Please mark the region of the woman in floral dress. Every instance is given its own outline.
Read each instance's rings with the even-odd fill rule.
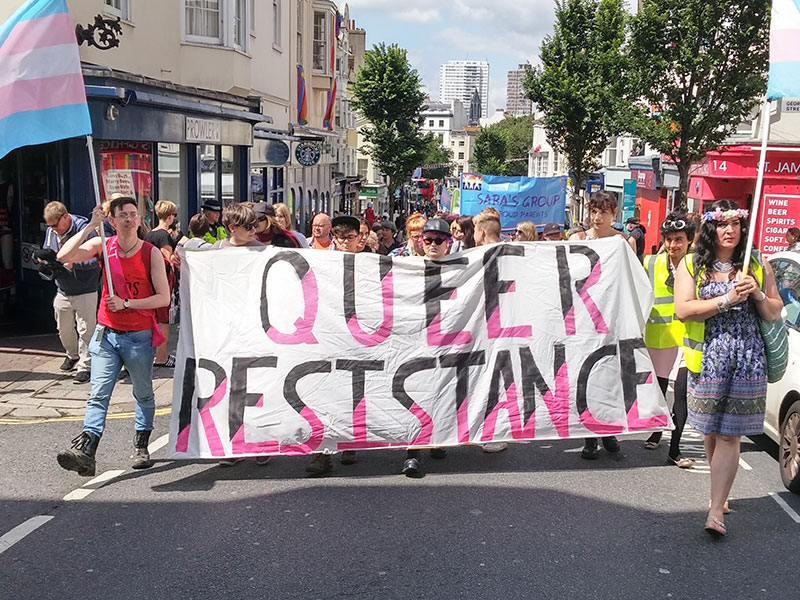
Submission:
[[[688,370],[688,419],[693,428],[704,434],[704,444],[711,471],[711,501],[704,529],[716,537],[727,533],[724,521],[728,496],[738,468],[740,436],[762,433],[767,383],[764,346],[759,329],[759,317],[769,320],[779,320],[782,305],[769,263],[752,259],[747,276],[742,274],[746,243],[748,211],[739,209],[732,201],[722,200],[712,204],[711,211],[704,213],[694,258],[688,257],[678,267],[675,286],[675,312],[686,325],[684,354]]]

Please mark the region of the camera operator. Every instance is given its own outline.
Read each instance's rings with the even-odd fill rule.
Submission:
[[[56,322],[61,342],[66,352],[66,357],[60,367],[61,371],[70,371],[77,363],[77,372],[74,379],[74,383],[87,383],[90,379],[90,361],[88,346],[96,325],[98,294],[101,271],[97,258],[78,263],[62,265],[54,258],[66,241],[87,225],[88,220],[82,216],[69,214],[63,202],[53,201],[44,207],[44,220],[47,226],[43,248],[37,255],[40,261],[40,274],[43,278],[55,280],[57,291],[53,303]],[[89,238],[97,234],[91,233]]]

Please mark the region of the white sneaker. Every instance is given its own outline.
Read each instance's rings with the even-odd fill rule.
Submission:
[[[508,448],[508,444],[505,442],[494,442],[488,443],[483,445],[483,452],[488,453],[496,453],[504,451]]]

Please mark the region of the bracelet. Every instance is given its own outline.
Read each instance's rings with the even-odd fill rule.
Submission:
[[[767,295],[766,294],[763,290],[759,290],[761,295],[762,296],[755,301],[760,302],[762,302],[767,299]]]

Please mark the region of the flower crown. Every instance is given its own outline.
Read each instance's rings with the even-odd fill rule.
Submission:
[[[717,221],[721,222],[737,218],[747,218],[749,214],[749,211],[744,209],[731,209],[723,211],[718,207],[714,212],[709,211],[704,213],[702,218],[704,222],[712,221]]]

